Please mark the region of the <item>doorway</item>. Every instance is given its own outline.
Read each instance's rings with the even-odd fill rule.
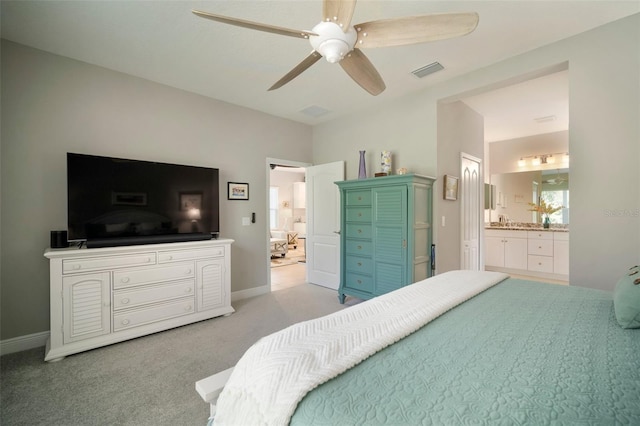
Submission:
[[[273,159],[268,159],[267,188],[268,199],[269,265],[269,281],[271,291],[278,291],[306,283],[306,195],[305,168],[308,164],[285,160]]]

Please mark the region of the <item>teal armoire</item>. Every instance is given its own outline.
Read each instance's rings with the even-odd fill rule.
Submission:
[[[336,182],[340,190],[341,206],[341,276],[339,290],[339,301],[344,304],[345,296],[349,295],[362,299],[368,299],[391,291],[431,276],[432,212],[432,200],[433,178],[411,174]]]

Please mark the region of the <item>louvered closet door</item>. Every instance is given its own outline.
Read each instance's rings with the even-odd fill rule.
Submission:
[[[64,314],[63,325],[63,343],[68,343],[110,333],[111,328],[110,319],[110,272],[104,272],[84,275],[63,277],[63,310]]]
[[[224,304],[227,296],[224,290],[225,286],[224,278],[225,276],[225,263],[223,259],[197,261],[197,278],[196,282],[198,301],[197,299],[198,311],[217,308]]]
[[[407,248],[407,189],[405,185],[400,185],[373,189],[373,204],[374,250],[374,266],[375,294],[382,294],[402,287],[406,282]]]

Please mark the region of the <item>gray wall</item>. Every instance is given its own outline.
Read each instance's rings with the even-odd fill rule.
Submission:
[[[640,14],[630,17],[487,67],[420,92],[345,118],[314,127],[313,142],[315,163],[345,159],[347,163],[347,178],[357,177],[358,148],[378,153],[382,149],[392,149],[399,160],[398,165],[419,173],[436,176],[441,171],[437,167],[437,102],[444,100],[450,101],[516,81],[526,75],[533,75],[547,69],[569,69],[569,103],[570,107],[569,148],[571,155],[571,221],[570,268],[571,284],[611,290],[627,268],[640,262],[640,166],[640,131],[638,122],[640,110]],[[442,246],[446,237],[440,232],[435,243]],[[443,201],[436,195],[436,209]]]
[[[438,102],[438,109],[437,175],[439,179],[434,192],[434,196],[438,201],[435,206],[434,213],[434,233],[437,244],[437,253],[436,260],[437,274],[461,268],[461,219],[460,207],[461,199],[455,200],[443,200],[443,193],[444,187],[443,178],[445,174],[461,178],[461,161],[460,156],[462,152],[480,159],[484,158],[484,122],[482,116],[462,102]],[[445,217],[445,226],[442,226],[442,217]]]
[[[251,201],[222,201],[223,235],[236,239],[233,250],[232,291],[239,291],[265,285],[267,278],[265,191],[253,190],[265,185],[265,157],[282,158],[317,164],[345,159],[348,179],[357,178],[358,150],[365,148],[370,176],[379,169],[380,150],[394,151],[394,170],[403,166],[413,172],[434,176],[438,175],[437,102],[452,100],[568,61],[570,108],[569,149],[571,153],[572,199],[570,266],[571,284],[612,290],[618,277],[630,266],[640,263],[640,131],[640,14],[619,21],[487,67],[429,89],[398,99],[377,98],[372,109],[311,128],[122,74],[4,42],[2,46],[2,143],[1,147],[2,289],[2,339],[48,330],[48,267],[42,254],[49,241],[49,230],[65,227],[65,193],[64,152],[71,151],[220,167],[222,186],[229,180],[251,183]],[[258,215],[258,224],[242,228],[241,218],[255,211]],[[444,236],[440,233],[435,242],[441,246]],[[436,209],[444,201],[435,196]]]
[[[49,301],[48,264],[42,254],[49,244],[49,230],[66,229],[66,152],[74,152],[220,168],[221,220],[222,236],[235,239],[232,249],[232,292],[267,285],[266,241],[268,221],[265,215],[265,160],[269,157],[311,162],[311,131],[310,127],[84,63],[3,41],[2,46],[2,116],[1,175],[2,235],[1,306],[2,340],[49,330]],[[226,181],[248,182],[250,186],[250,201],[226,201]],[[257,223],[250,226],[241,226],[241,216],[249,216],[256,211]]]

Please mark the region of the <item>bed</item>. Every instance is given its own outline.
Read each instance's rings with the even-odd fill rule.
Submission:
[[[322,318],[297,324],[258,341],[233,368],[197,382],[196,389],[212,407],[213,424],[370,424],[640,424],[640,330],[632,328],[640,326],[640,281],[627,275],[619,280],[615,293],[520,280],[495,272],[455,271],[439,275]]]

